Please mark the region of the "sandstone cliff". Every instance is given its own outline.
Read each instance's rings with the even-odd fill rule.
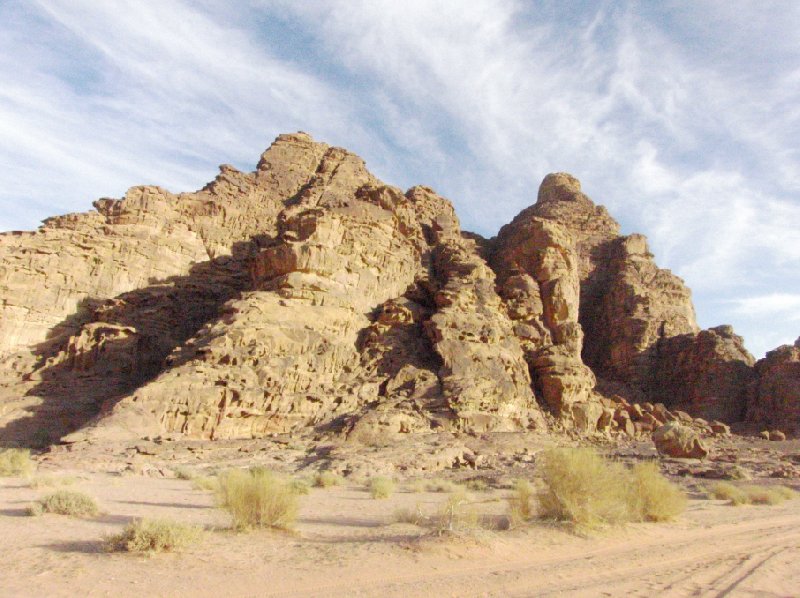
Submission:
[[[774,389],[797,376],[790,357],[757,366],[729,328],[698,331],[688,289],[679,278],[655,265],[642,235],[620,236],[618,223],[580,191],[578,180],[563,173],[546,176],[536,201],[489,241],[462,231],[451,204],[426,186],[404,192],[375,179],[358,156],[299,134],[279,136],[249,174],[224,165],[216,179],[198,192],[174,195],[156,187],[133,187],[122,200],[97,200],[94,211],[49,219],[37,232],[0,234],[0,439],[46,443],[67,435],[68,441],[173,434],[212,439],[258,437],[277,432],[316,430],[374,443],[406,434],[446,430],[472,432],[565,428],[584,433],[648,435],[658,423],[674,419],[667,408],[728,421],[764,418],[774,404],[797,420],[797,396]],[[642,410],[632,401],[664,403]]]

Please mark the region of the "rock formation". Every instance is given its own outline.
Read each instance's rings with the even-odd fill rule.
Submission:
[[[655,265],[642,235],[620,236],[618,223],[580,191],[579,181],[563,173],[546,176],[536,201],[489,241],[462,231],[451,204],[426,186],[404,192],[374,178],[359,157],[299,134],[279,136],[250,174],[223,165],[216,179],[198,192],[174,195],[156,187],[136,187],[121,200],[97,200],[94,211],[48,219],[37,232],[0,234],[0,440],[32,442],[169,435],[215,439],[260,437],[277,432],[325,431],[373,444],[408,434],[446,430],[467,432],[545,430],[550,424],[584,434],[643,436],[677,417],[670,408],[711,419],[762,419],[774,408],[797,420],[797,395],[785,390],[796,377],[797,356],[774,357],[756,365],[729,327],[698,331],[688,290],[679,278]]]
[[[767,353],[765,357],[755,364],[756,375],[752,385],[747,407],[746,420],[766,426],[778,428],[782,431],[796,434],[800,433],[800,337],[791,345],[784,345]]]

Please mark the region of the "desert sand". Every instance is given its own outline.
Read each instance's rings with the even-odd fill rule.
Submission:
[[[294,532],[262,531],[236,533],[229,530],[226,513],[214,508],[211,493],[193,489],[191,481],[126,474],[122,475],[61,469],[47,474],[75,478],[68,487],[95,496],[104,513],[93,519],[80,519],[50,514],[27,517],[24,508],[48,489],[34,489],[22,478],[0,478],[0,595],[10,596],[594,596],[794,596],[800,587],[800,501],[792,500],[777,506],[734,507],[693,493],[688,511],[675,522],[664,524],[634,524],[582,537],[554,524],[540,523],[508,531],[486,531],[439,537],[415,525],[391,522],[398,508],[417,508],[432,513],[446,498],[445,494],[399,490],[386,500],[375,500],[361,487],[351,483],[327,489],[315,488],[301,499],[301,510]],[[203,540],[182,553],[146,557],[103,552],[103,538],[136,517],[162,517],[207,527]],[[508,491],[496,488],[469,494],[482,514],[503,514]]]

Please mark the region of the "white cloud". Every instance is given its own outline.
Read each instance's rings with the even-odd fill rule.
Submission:
[[[107,2],[40,0],[33,9],[17,5],[0,6],[0,80],[0,162],[7,173],[0,190],[0,227],[30,225],[31,217],[83,208],[98,195],[120,195],[129,184],[158,183],[178,191],[199,186],[211,177],[219,161],[251,166],[275,133],[300,129],[360,153],[378,175],[395,184],[427,183],[454,200],[464,226],[489,235],[535,199],[538,183],[547,172],[566,169],[581,178],[586,193],[610,208],[627,232],[646,232],[659,262],[680,274],[695,291],[701,323],[709,326],[729,319],[759,353],[775,326],[769,316],[733,309],[732,297],[800,293],[800,67],[800,7],[789,3],[749,5],[741,3],[589,4],[582,11],[567,3],[531,3],[513,0],[429,1],[324,1],[252,0],[236,12],[214,2]]]

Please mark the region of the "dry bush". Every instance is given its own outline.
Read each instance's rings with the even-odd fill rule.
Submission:
[[[27,477],[34,471],[34,465],[30,458],[30,451],[27,449],[9,448],[0,450],[0,477]]]
[[[30,488],[37,489],[59,486],[66,486],[71,485],[77,482],[77,478],[73,476],[51,476],[38,476],[31,479],[28,484]]]
[[[199,476],[192,479],[192,488],[196,490],[217,492],[219,486],[219,481],[216,477],[210,476]]]
[[[738,486],[725,482],[717,482],[707,492],[710,498],[729,501],[734,506],[758,504],[763,505],[776,505],[796,497],[797,493],[793,490],[784,486],[766,486],[752,485]]]
[[[535,515],[535,491],[533,485],[527,480],[519,479],[515,481],[511,495],[508,500],[508,523],[509,527],[516,527],[531,520]]]
[[[661,473],[656,462],[647,462],[635,465],[630,473],[629,499],[631,507],[631,515],[634,520],[661,522],[671,520],[685,511],[687,506],[687,497],[680,487],[666,479]]]
[[[394,490],[395,486],[394,481],[387,477],[377,476],[370,479],[368,485],[368,490],[373,499],[385,499],[390,497]]]
[[[462,489],[451,494],[432,519],[431,523],[435,532],[439,535],[448,533],[469,532],[478,529],[480,520],[478,513],[470,503],[467,495]]]
[[[425,491],[439,493],[457,493],[463,490],[461,488],[457,483],[441,478],[434,478],[436,479],[429,480],[425,482],[424,487]]]
[[[343,482],[343,478],[337,474],[329,471],[324,471],[316,474],[314,480],[314,484],[316,487],[327,488],[339,485]]]
[[[291,489],[295,494],[300,495],[306,495],[310,493],[310,488],[311,484],[307,479],[301,478],[294,478],[289,481],[289,485]]]
[[[235,529],[262,528],[266,527],[284,529],[291,529],[295,522],[298,510],[298,495],[292,488],[290,482],[270,472],[256,473],[239,470],[232,470],[220,475],[217,493],[218,505],[230,513]]]
[[[80,517],[90,517],[99,514],[99,509],[94,499],[86,494],[74,491],[59,490],[52,493],[41,499],[39,503],[43,512]]]
[[[481,478],[473,478],[465,483],[466,488],[471,491],[480,492],[485,492],[490,489],[489,484],[485,479]]]
[[[198,527],[166,520],[152,520],[144,519],[134,521],[127,525],[121,533],[107,538],[105,542],[106,550],[113,552],[123,551],[137,553],[171,552],[180,550],[197,542],[202,534],[202,530]]]
[[[191,481],[198,477],[197,472],[187,467],[178,467],[174,469],[174,472],[176,479],[183,480]]]
[[[591,529],[610,524],[621,523],[632,519],[626,485],[627,472],[621,464],[609,462],[593,451],[586,449],[552,449],[542,454],[542,471],[545,489],[538,495],[542,517],[570,522],[579,528]]]
[[[395,510],[391,519],[391,523],[405,523],[420,526],[424,525],[427,522],[427,518],[424,514],[419,504],[417,504],[414,509],[404,508]]]

